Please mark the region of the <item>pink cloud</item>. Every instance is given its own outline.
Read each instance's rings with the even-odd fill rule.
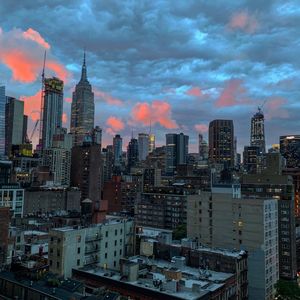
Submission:
[[[106,121],[106,125],[109,126],[106,128],[106,132],[109,134],[114,135],[119,132],[125,128],[125,124],[124,123],[121,119],[114,116],[110,116]]]
[[[193,87],[189,89],[186,92],[187,95],[191,96],[198,97],[202,96],[202,92],[200,88],[198,87]]]
[[[205,124],[196,124],[194,127],[197,132],[202,133],[207,133],[208,131],[208,126]]]
[[[31,96],[22,96],[21,95],[20,100],[24,101],[24,113],[29,116],[29,118],[33,121],[35,121],[39,119],[40,117],[41,97],[41,91],[40,89],[37,93]]]
[[[247,103],[249,102],[245,95],[246,90],[243,86],[243,81],[239,79],[232,79],[227,82],[225,87],[224,89],[215,103],[216,108],[217,107],[228,107]]]
[[[66,99],[65,97],[65,102],[68,103],[72,103],[72,98],[68,97]]]
[[[36,31],[31,28],[30,27],[27,31],[23,32],[23,36],[25,39],[29,39],[33,41],[34,41],[39,44],[46,49],[50,49],[50,46],[40,34],[40,33]]]
[[[283,98],[277,97],[279,98],[272,98],[268,100],[267,101],[264,107],[264,111],[266,119],[269,120],[276,118],[279,119],[285,119],[289,118],[289,111],[282,107],[286,104],[287,104],[287,100]]]
[[[2,29],[0,32],[0,62],[7,66],[11,71],[13,80],[26,83],[30,83],[35,81],[40,76],[43,63],[44,50],[48,45],[38,32],[32,29],[23,32],[19,29],[14,29],[5,33]],[[55,75],[65,81],[66,81],[69,74],[68,73],[64,66],[57,62],[48,51],[48,58],[46,64],[46,76]]]
[[[165,101],[155,100],[151,103],[143,102],[136,103],[132,110],[131,115],[133,123],[140,123],[145,126],[149,126],[150,122],[154,125],[156,123],[168,129],[178,128],[177,122],[173,120],[171,116],[171,107],[169,103]]]
[[[234,13],[231,17],[230,21],[229,22],[229,27],[232,29],[238,29],[243,30],[248,33],[253,33],[257,30],[259,26],[258,22],[255,17],[256,16],[251,15],[246,11],[239,11],[241,12]]]
[[[64,112],[62,116],[62,122],[65,124],[67,124],[68,120],[68,117],[66,112]]]
[[[112,96],[96,88],[94,88],[94,92],[95,96],[100,98],[104,100],[107,103],[111,105],[122,106],[124,104],[123,101],[117,98],[112,97]]]

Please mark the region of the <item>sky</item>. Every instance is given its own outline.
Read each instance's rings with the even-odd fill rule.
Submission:
[[[22,99],[25,103],[25,111],[29,116],[29,134],[39,116],[40,102],[41,74],[44,51],[47,50],[46,76],[57,76],[65,81],[63,126],[69,127],[72,92],[80,77],[84,49],[86,49],[88,76],[95,95],[95,124],[103,128],[103,145],[111,144],[114,133],[122,134],[124,150],[132,135],[151,130],[156,135],[157,145],[164,145],[166,133],[184,133],[190,136],[190,152],[197,152],[197,137],[200,132],[207,138],[208,123],[215,119],[233,119],[240,153],[250,139],[250,121],[258,106],[262,106],[265,117],[266,139],[268,146],[278,142],[280,134],[299,134],[300,96],[300,7],[299,1],[277,0],[231,0],[144,1],[110,0],[103,1],[24,0],[20,1],[2,1],[0,8],[0,84],[6,85],[6,94]]]

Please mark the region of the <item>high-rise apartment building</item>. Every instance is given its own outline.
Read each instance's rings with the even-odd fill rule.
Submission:
[[[113,152],[113,146],[111,145],[107,145],[107,147],[103,149],[103,162],[104,166],[103,171],[103,181],[106,182],[111,180],[113,172],[114,157]]]
[[[6,97],[5,114],[5,152],[7,156],[11,156],[12,145],[20,145],[25,143],[27,126],[27,116],[24,116],[24,102],[16,99],[12,97]]]
[[[94,93],[92,92],[92,88],[87,78],[87,69],[86,65],[85,54],[84,55],[82,70],[80,82],[76,86],[73,95],[71,109],[71,119],[70,130],[73,135],[73,142],[75,146],[81,145],[86,134],[91,132],[94,127]]]
[[[212,247],[243,250],[248,251],[248,280],[249,300],[264,299],[269,300],[274,299],[275,285],[279,277],[278,254],[278,203],[275,199],[269,198],[260,198],[242,197],[240,185],[226,186],[213,186],[211,191],[202,191],[197,195],[190,195],[187,200],[187,235],[191,238],[197,238],[200,243]]]
[[[216,164],[223,164],[225,168],[230,168],[234,166],[234,126],[232,120],[212,120],[209,125],[209,159],[211,163]]]
[[[244,147],[243,158],[243,163],[244,171],[249,174],[256,174],[259,168],[259,164],[260,148],[257,146],[246,146]]]
[[[259,147],[259,151],[262,155],[266,152],[265,145],[265,138],[264,119],[264,115],[259,106],[258,110],[251,119],[251,128],[250,145]]]
[[[188,150],[188,146],[189,136],[185,135],[182,133],[178,134],[166,134],[166,174],[169,175],[174,175],[175,172],[178,165],[185,164],[187,163]]]
[[[139,161],[145,161],[149,153],[149,135],[144,133],[139,133],[138,136],[138,155]]]
[[[57,127],[62,127],[63,102],[63,81],[57,78],[53,77],[54,78],[46,78],[44,81],[44,91],[42,119],[42,148],[46,149],[52,146],[52,139]]]
[[[122,158],[122,139],[120,135],[118,133],[113,139],[113,147],[114,161],[114,165],[115,167],[119,167],[121,166]]]
[[[289,168],[300,168],[300,135],[287,135],[285,136],[280,136],[280,152],[282,156],[286,159],[286,167]]]
[[[92,136],[92,140],[94,144],[97,144],[101,146],[102,144],[102,130],[99,126],[95,126],[97,127],[93,128],[91,135]]]
[[[5,105],[6,101],[5,92],[5,86],[0,86],[0,159],[4,159],[3,158],[5,154]]]
[[[132,138],[129,143],[127,149],[127,168],[129,172],[132,166],[133,168],[139,160],[139,153],[138,144],[138,140],[134,138]]]

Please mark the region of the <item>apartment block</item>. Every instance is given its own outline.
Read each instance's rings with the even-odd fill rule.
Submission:
[[[96,265],[101,266],[106,269],[118,270],[120,267],[120,259],[133,253],[133,221],[130,219],[123,219],[111,218],[101,224],[96,224],[90,227],[85,228],[75,227],[68,227],[52,229],[49,233],[49,267],[51,272],[66,277],[70,277],[72,273],[72,268],[76,268],[91,265]]]

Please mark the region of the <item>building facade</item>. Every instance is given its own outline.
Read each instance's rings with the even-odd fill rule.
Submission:
[[[71,109],[71,119],[70,130],[73,135],[73,142],[74,146],[81,145],[83,141],[86,134],[91,132],[94,127],[94,93],[92,92],[92,88],[87,78],[87,70],[85,56],[85,52],[84,55],[81,78],[78,84],[77,84],[73,93]]]
[[[120,167],[122,162],[122,139],[120,135],[118,133],[113,139],[113,145],[114,163],[114,167]]]
[[[138,155],[139,161],[145,161],[149,153],[149,135],[144,133],[139,133],[138,136]]]
[[[280,136],[280,152],[282,156],[286,159],[286,167],[289,168],[300,168],[300,135],[289,135],[287,136]]]
[[[127,149],[127,168],[129,173],[130,171],[130,169],[136,165],[139,160],[139,153],[138,140],[134,138],[132,138],[129,143]]]
[[[234,165],[234,126],[232,120],[212,120],[209,125],[209,159],[211,163],[216,164],[223,164],[225,168],[232,168]]]
[[[42,145],[43,149],[51,148],[52,144],[52,140],[55,133],[57,127],[62,127],[63,102],[63,81],[57,78],[53,77],[54,78],[46,78],[44,81],[44,96],[43,103],[42,135]]]
[[[4,158],[5,154],[5,105],[6,101],[5,92],[5,86],[0,86],[0,160]]]

